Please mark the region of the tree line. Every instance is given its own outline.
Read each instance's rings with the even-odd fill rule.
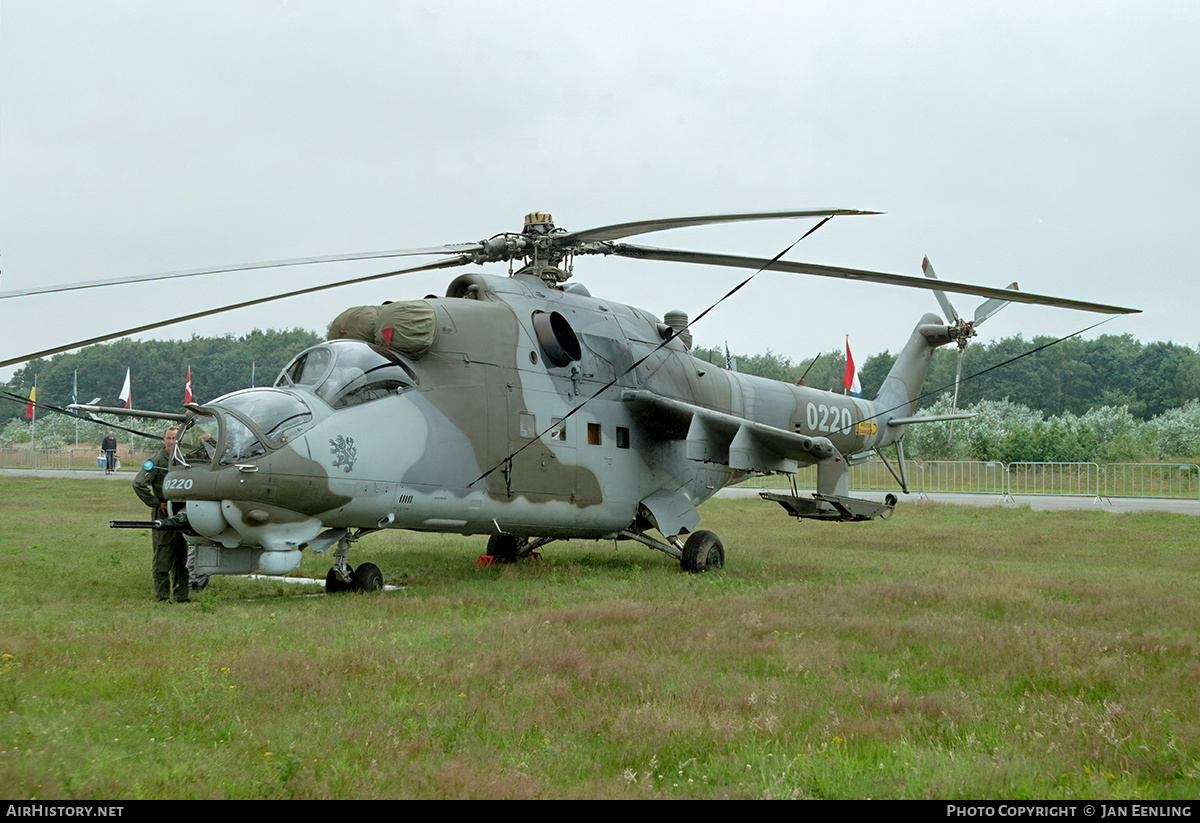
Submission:
[[[1141,343],[1128,335],[1105,335],[1092,340],[1071,339],[1051,346],[1052,338],[1016,336],[968,346],[964,352],[958,409],[975,412],[978,419],[964,423],[913,427],[905,441],[912,456],[995,460],[1064,459],[1129,459],[1200,454],[1200,351],[1170,342]],[[134,408],[175,412],[182,405],[186,373],[191,368],[193,399],[200,404],[244,387],[270,385],[284,365],[297,353],[323,339],[316,332],[294,329],[286,331],[255,330],[245,335],[165,341],[118,341],[27,363],[2,387],[11,394],[27,398],[36,375],[38,401],[60,406],[100,398],[99,405],[121,405],[118,396],[129,368]],[[733,356],[739,371],[794,383],[799,379],[815,388],[842,392],[845,351],[836,349],[798,361],[771,351]],[[936,352],[919,409],[930,413],[950,410],[958,353],[956,346],[946,346]],[[897,357],[887,351],[864,358],[858,372],[864,397],[874,397]],[[0,428],[16,435],[26,410],[23,402],[0,403]],[[723,367],[727,359],[724,349],[697,347],[694,355]]]
[[[1013,337],[969,345],[963,354],[957,411],[974,414],[970,420],[911,426],[904,440],[907,456],[922,459],[960,459],[1011,462],[1118,462],[1148,460],[1194,461],[1200,454],[1200,351],[1170,342],[1141,343],[1128,335],[1104,335],[1093,340]],[[841,393],[845,369],[845,352],[837,349],[798,361],[773,353],[734,357],[739,371],[795,383],[803,374],[805,385]],[[952,345],[936,350],[917,413],[938,414],[951,412],[959,351]],[[887,351],[868,357],[857,370],[864,398],[874,397],[897,357]],[[723,366],[727,360],[723,349],[701,347],[696,352],[701,358]]]
[[[1074,338],[1052,345],[1054,338],[1041,336],[1028,339],[1020,335],[984,343],[972,342],[964,351],[959,396],[960,408],[984,401],[1008,401],[1031,408],[1049,417],[1069,413],[1077,416],[1101,407],[1124,407],[1135,419],[1146,421],[1200,397],[1200,351],[1170,342],[1143,343],[1127,335],[1104,335],[1090,341]],[[738,371],[793,382],[806,372],[805,385],[841,393],[846,353],[836,349],[799,361],[774,353],[736,356]],[[953,392],[959,350],[951,344],[937,350],[924,389],[928,396],[918,405],[932,405],[941,394]],[[874,397],[898,357],[886,351],[856,363],[863,397]],[[723,367],[726,358],[722,348],[697,348],[695,355]]]
[[[36,378],[36,401],[65,408],[75,396],[81,404],[99,398],[97,405],[118,406],[127,368],[131,377],[132,407],[152,411],[179,411],[183,404],[186,378],[190,367],[193,400],[201,404],[238,389],[273,384],[279,372],[295,354],[323,339],[315,332],[299,329],[281,331],[257,329],[240,337],[193,337],[188,340],[145,341],[121,340],[25,363],[3,387],[7,392],[27,398]],[[0,421],[23,419],[27,408],[22,402],[0,403]]]

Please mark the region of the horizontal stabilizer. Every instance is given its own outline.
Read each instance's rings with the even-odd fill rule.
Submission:
[[[893,427],[902,425],[926,423],[939,422],[954,420],[968,419],[976,416],[972,413],[955,413],[950,414],[897,418],[893,418],[888,421],[887,425]]]

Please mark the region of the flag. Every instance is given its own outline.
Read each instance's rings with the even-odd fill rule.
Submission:
[[[725,370],[737,371],[736,359],[732,357],[727,343],[726,341],[725,352]]]
[[[861,389],[858,377],[852,357],[847,336],[846,345],[846,368],[843,380],[844,389],[848,389],[851,395],[857,397],[861,397]]]
[[[32,419],[34,411],[34,407],[36,390],[36,385],[31,390],[25,416],[28,419]]]
[[[129,368],[127,368],[127,372],[122,390],[119,397],[123,402],[125,408],[131,408],[131,378]]]
[[[190,365],[187,370],[187,374],[185,388],[184,403],[185,405],[193,402],[192,387],[190,371]]]

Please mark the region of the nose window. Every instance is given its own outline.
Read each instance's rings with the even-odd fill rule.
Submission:
[[[221,464],[230,464],[260,456],[265,453],[265,448],[255,434],[249,428],[236,418],[231,415],[225,416],[226,424],[224,448],[221,458]]]
[[[312,420],[312,412],[308,405],[293,393],[264,388],[239,391],[213,401],[211,406],[215,408],[223,426],[219,461],[224,465],[256,457],[265,453],[267,447],[276,448],[286,442],[289,437]],[[216,451],[210,442],[198,444],[212,455]]]
[[[216,417],[204,415],[196,417],[190,421],[180,436],[173,454],[173,463],[181,463],[186,465],[211,463],[215,454],[219,431],[218,423]]]

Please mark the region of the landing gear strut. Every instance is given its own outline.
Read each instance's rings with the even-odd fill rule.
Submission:
[[[638,531],[627,529],[618,534],[621,538],[634,540],[679,560],[682,570],[692,573],[723,569],[725,558],[723,545],[718,537],[711,531],[701,530],[691,533],[685,543],[677,536],[668,537],[669,542],[663,542]]]

